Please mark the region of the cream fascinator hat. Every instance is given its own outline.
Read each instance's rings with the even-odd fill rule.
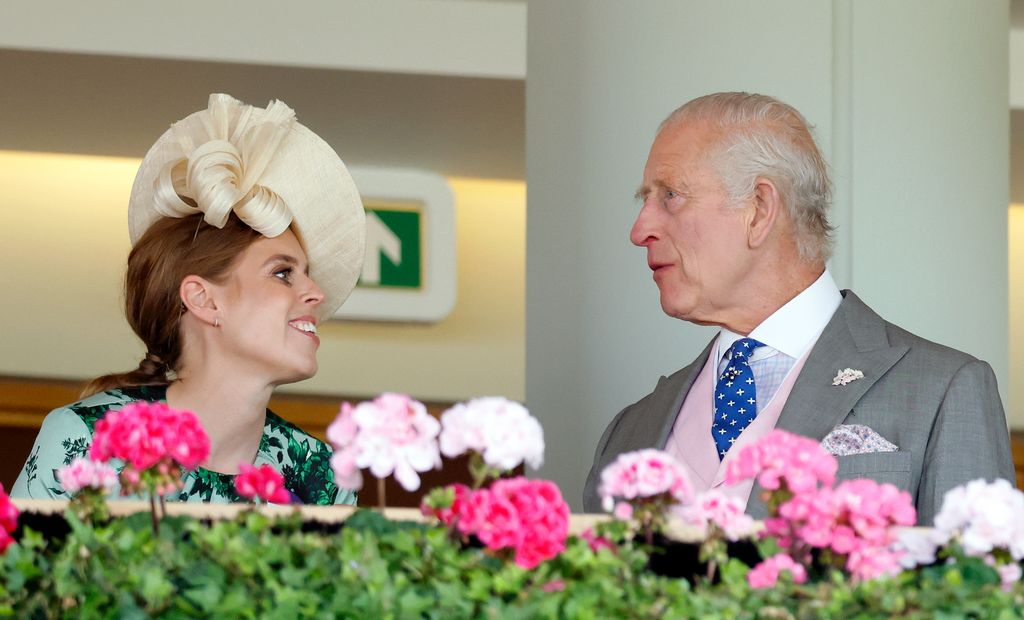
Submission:
[[[281,101],[273,101],[264,109],[253,107],[224,94],[212,94],[206,110],[199,111],[172,125],[154,144],[143,159],[133,185],[128,212],[130,240],[133,246],[154,221],[163,217],[179,218],[198,213],[211,225],[222,229],[232,212],[247,225],[267,237],[275,237],[291,227],[305,247],[312,277],[326,294],[317,311],[321,319],[329,318],[350,294],[358,278],[364,255],[365,234],[364,211],[356,186],[340,158],[326,142],[295,120],[294,111]]]

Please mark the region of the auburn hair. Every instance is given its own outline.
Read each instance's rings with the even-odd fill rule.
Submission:
[[[201,213],[181,218],[162,218],[153,223],[139,239],[128,256],[124,288],[125,313],[128,323],[147,348],[147,352],[137,368],[127,372],[104,375],[89,382],[82,393],[83,397],[118,387],[153,385],[168,385],[178,368],[183,346],[180,319],[186,311],[179,293],[180,283],[187,275],[196,275],[215,283],[223,283],[232,267],[243,252],[262,236],[232,214],[223,229],[206,224]]]

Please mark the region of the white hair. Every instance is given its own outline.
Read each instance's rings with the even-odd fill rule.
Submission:
[[[681,122],[704,121],[723,131],[706,158],[717,173],[732,201],[738,203],[752,196],[757,178],[766,178],[774,183],[794,224],[797,248],[802,258],[811,261],[826,261],[832,252],[831,226],[826,216],[831,202],[831,184],[827,166],[813,138],[810,127],[800,113],[790,106],[770,96],[737,92],[727,92],[707,95],[690,101],[674,111],[660,126],[659,131]]]

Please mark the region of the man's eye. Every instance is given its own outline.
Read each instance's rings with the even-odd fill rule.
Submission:
[[[287,283],[291,284],[293,273],[293,267],[285,267],[274,271],[273,275]]]
[[[675,198],[678,194],[672,190],[666,190],[665,192],[665,196],[667,200],[670,200]]]

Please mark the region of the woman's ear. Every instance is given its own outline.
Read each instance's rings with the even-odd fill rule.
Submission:
[[[179,288],[179,294],[184,308],[199,320],[214,326],[219,325],[219,310],[217,306],[214,285],[205,279],[195,275],[188,275],[182,281]]]
[[[751,248],[756,248],[761,246],[766,242],[783,207],[781,197],[775,184],[769,179],[758,177],[755,181],[753,196],[753,212],[748,224],[748,243]]]

